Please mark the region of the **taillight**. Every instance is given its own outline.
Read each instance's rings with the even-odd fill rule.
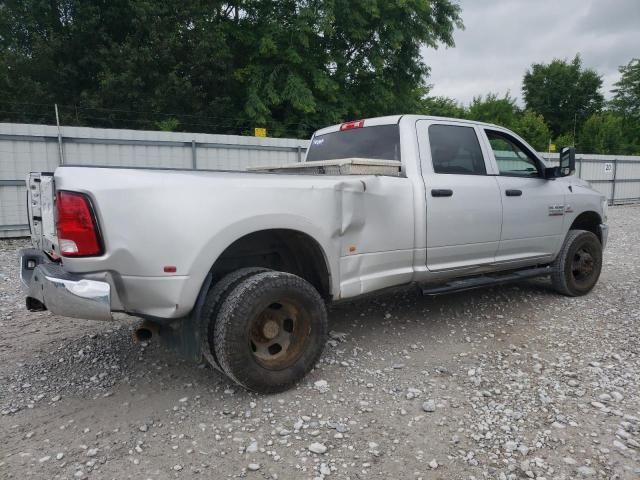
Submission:
[[[96,220],[90,200],[86,195],[77,192],[59,191],[57,195],[57,232],[60,254],[65,257],[81,257],[102,255],[103,251]]]
[[[341,131],[359,128],[363,128],[364,126],[364,120],[355,120],[357,121],[352,121],[341,124],[340,129]]]

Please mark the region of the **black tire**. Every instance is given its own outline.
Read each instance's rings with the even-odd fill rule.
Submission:
[[[553,265],[554,271],[551,276],[552,284],[557,292],[567,296],[581,296],[590,292],[598,281],[602,266],[602,246],[597,236],[591,232],[583,230],[569,230],[562,248]]]
[[[328,334],[327,315],[324,301],[314,287],[304,279],[289,273],[271,271],[253,275],[245,279],[230,292],[223,303],[215,323],[215,350],[218,361],[225,372],[230,378],[247,389],[263,393],[273,393],[286,390],[306,375],[315,365],[321,356]]]
[[[214,332],[215,322],[221,306],[229,292],[245,279],[255,274],[270,271],[266,268],[254,267],[249,267],[236,270],[228,274],[222,278],[209,289],[205,301],[202,312],[202,333],[203,342],[202,349],[203,355],[211,365],[211,366],[224,373],[217,360],[214,345]]]

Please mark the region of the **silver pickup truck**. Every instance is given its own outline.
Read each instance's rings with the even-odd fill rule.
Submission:
[[[586,295],[599,279],[607,236],[607,203],[604,196],[573,175],[575,156],[572,149],[562,149],[559,166],[549,166],[522,138],[499,126],[460,120],[411,115],[365,119],[325,128],[314,133],[304,163],[293,168],[274,168],[267,172],[198,171],[165,169],[62,166],[53,173],[34,173],[28,177],[29,211],[33,248],[21,251],[21,272],[28,310],[48,310],[57,315],[111,321],[113,312],[124,312],[144,319],[136,334],[142,339],[156,334],[192,359],[203,358],[247,389],[268,393],[286,389],[305,375],[320,358],[328,333],[326,305],[330,303],[400,285],[419,285],[425,294],[432,295],[548,275],[554,288],[563,295]]]

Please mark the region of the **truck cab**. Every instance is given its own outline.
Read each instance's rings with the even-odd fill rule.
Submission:
[[[509,130],[495,125],[465,120],[411,115],[403,115],[349,123],[317,131],[312,139],[305,161],[326,160],[348,156],[400,161],[407,177],[413,180],[413,188],[422,198],[416,203],[415,226],[425,233],[416,232],[416,246],[425,246],[424,269],[415,264],[417,281],[445,278],[450,275],[484,272],[550,263],[558,253],[567,232],[574,223],[587,227],[605,244],[607,235],[606,219],[607,199],[583,181],[570,175],[560,175],[558,168],[550,167],[525,140]]]

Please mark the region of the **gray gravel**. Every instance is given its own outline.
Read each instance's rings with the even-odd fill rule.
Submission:
[[[238,388],[210,368],[182,361],[155,343],[136,345],[131,340],[133,318],[107,323],[74,320],[25,311],[17,278],[16,251],[26,240],[0,241],[0,468],[0,478],[210,478],[351,479],[374,478],[511,479],[640,478],[640,325],[640,207],[610,208],[611,233],[602,279],[590,296],[574,299],[557,296],[543,280],[512,286],[461,293],[433,299],[421,297],[412,290],[334,306],[330,315],[332,334],[320,364],[297,388],[281,394],[261,397]]]

